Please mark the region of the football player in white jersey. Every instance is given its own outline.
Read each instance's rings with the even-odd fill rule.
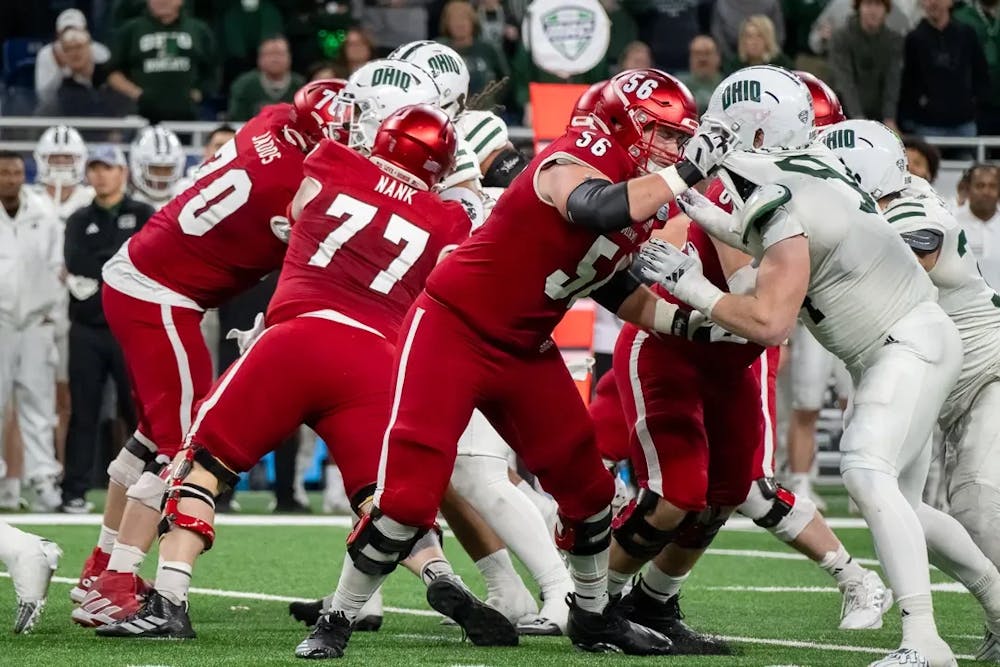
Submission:
[[[703,277],[698,261],[667,244],[653,241],[641,252],[638,268],[646,278],[660,282],[676,296],[731,332],[766,345],[778,345],[791,333],[799,314],[819,342],[845,362],[855,384],[855,398],[841,443],[844,484],[866,520],[902,613],[903,633],[901,647],[872,666],[908,664],[948,667],[956,663],[950,647],[939,637],[933,616],[927,556],[929,546],[939,565],[968,586],[985,607],[988,627],[1000,627],[1000,574],[953,518],[920,505],[929,459],[929,438],[936,416],[961,370],[962,346],[958,330],[936,302],[936,290],[922,268],[840,160],[823,144],[810,142],[813,114],[807,91],[799,79],[785,70],[765,66],[745,68],[725,79],[713,94],[706,117],[733,128],[742,147],[727,157],[718,172],[737,208],[731,215],[696,199],[685,211],[714,237],[753,256],[759,266],[754,290],[743,296],[723,293]]]
[[[177,192],[177,186],[184,175],[186,163],[185,152],[176,134],[170,130],[156,126],[141,129],[131,145],[128,159],[129,163],[131,195],[135,199],[151,205],[157,210],[163,207]]]
[[[855,174],[861,187],[875,198],[888,221],[911,249],[939,291],[938,302],[956,325],[962,338],[964,357],[961,372],[938,418],[946,440],[947,462],[945,472],[950,511],[994,564],[1000,563],[1000,536],[995,529],[1000,516],[1000,387],[1000,298],[981,275],[962,228],[927,181],[908,173],[906,153],[896,134],[876,121],[855,120],[831,126],[820,137]],[[1000,661],[1000,643],[991,631],[975,656],[982,660]]]
[[[45,605],[50,581],[58,565],[62,552],[55,543],[23,531],[0,519],[0,562],[4,563],[12,580],[15,592],[17,605],[14,626],[14,634],[29,633],[40,617]],[[0,459],[0,467],[5,466]]]
[[[47,129],[41,136],[34,152],[34,159],[37,171],[36,183],[33,187],[34,192],[51,203],[58,216],[61,228],[73,212],[91,203],[94,197],[94,189],[83,183],[87,153],[87,147],[79,132],[70,126],[58,125]],[[63,303],[58,310],[60,316],[56,322],[56,343],[58,358],[56,371],[57,431],[57,441],[64,444],[70,415],[68,375],[68,308],[69,298],[68,291],[64,290],[61,296]]]

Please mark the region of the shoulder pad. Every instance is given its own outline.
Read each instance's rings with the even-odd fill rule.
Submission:
[[[900,233],[917,229],[933,229],[944,233],[949,227],[959,226],[958,224],[942,202],[937,197],[923,196],[916,197],[903,197],[892,202],[885,210],[883,214],[887,221]]]
[[[770,183],[758,187],[748,198],[743,208],[742,214],[743,228],[743,243],[748,244],[750,230],[754,228],[761,229],[770,219],[774,212],[791,200],[791,192],[785,185]]]

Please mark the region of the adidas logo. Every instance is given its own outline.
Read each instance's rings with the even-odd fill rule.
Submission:
[[[93,235],[99,233],[100,229],[96,224],[92,222],[86,229],[85,232],[86,235]]]

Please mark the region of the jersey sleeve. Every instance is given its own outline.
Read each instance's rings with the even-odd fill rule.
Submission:
[[[792,215],[783,212],[776,215],[768,222],[763,227],[761,234],[761,244],[764,250],[786,239],[801,235],[807,236],[805,229]]]
[[[343,154],[349,150],[330,140],[324,140],[308,154],[303,164],[303,174],[322,182],[327,178],[334,166],[344,161],[347,156]]]

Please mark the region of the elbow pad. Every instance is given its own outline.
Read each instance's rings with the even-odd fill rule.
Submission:
[[[496,156],[483,176],[482,183],[484,187],[506,188],[510,186],[515,177],[521,173],[527,166],[530,161],[517,149],[509,148],[501,152]]]
[[[620,270],[603,285],[589,294],[592,299],[613,314],[617,314],[621,307],[622,303],[643,284],[627,270]]]
[[[627,189],[627,181],[613,184],[603,179],[587,179],[572,191],[567,199],[566,210],[570,222],[601,233],[616,231],[631,226],[633,222],[630,212]]]

